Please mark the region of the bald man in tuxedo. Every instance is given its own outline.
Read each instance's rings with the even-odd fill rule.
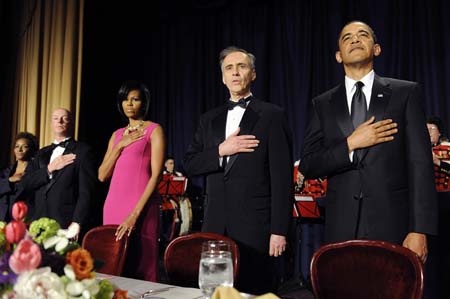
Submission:
[[[27,170],[27,176],[23,179],[25,189],[34,191],[34,201],[32,205],[32,220],[42,217],[48,217],[57,220],[62,227],[66,228],[72,223],[80,225],[84,233],[90,228],[92,219],[94,198],[97,179],[95,157],[91,147],[81,142],[77,142],[72,136],[73,132],[73,116],[67,109],[58,108],[51,114],[51,125],[54,136],[54,143],[39,150],[35,158]]]

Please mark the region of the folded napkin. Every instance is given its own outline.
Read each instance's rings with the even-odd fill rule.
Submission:
[[[220,286],[215,289],[215,290],[213,294],[212,299],[243,299],[248,298],[243,296],[235,289],[236,288],[230,287]],[[272,293],[268,293],[260,296],[254,297],[251,298],[258,299],[281,299]]]

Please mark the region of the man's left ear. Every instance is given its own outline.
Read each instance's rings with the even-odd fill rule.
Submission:
[[[381,48],[380,44],[374,44],[374,56],[378,56],[381,55]]]
[[[252,80],[253,82],[256,78],[256,71],[257,70],[253,69],[252,74]]]

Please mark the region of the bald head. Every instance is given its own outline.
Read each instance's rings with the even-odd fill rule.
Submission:
[[[67,137],[71,137],[72,133],[72,128],[73,122],[72,115],[70,111],[64,108],[58,108],[53,111],[53,112],[51,116],[51,125],[54,135],[55,139],[59,141],[62,140]]]

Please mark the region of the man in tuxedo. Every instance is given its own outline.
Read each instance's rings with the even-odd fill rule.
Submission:
[[[259,100],[253,96],[250,90],[251,84],[256,77],[253,55],[242,49],[230,47],[223,50],[219,56],[223,82],[229,90],[230,96],[229,102],[203,114],[194,138],[185,155],[184,168],[189,175],[206,175],[206,193],[203,231],[224,234],[236,241],[240,250],[240,266],[238,279],[236,286],[239,290],[256,294],[263,293],[273,289],[274,284],[273,256],[280,256],[286,248],[286,237],[292,211],[293,193],[292,173],[293,167],[291,147],[292,143],[291,133],[284,114],[281,108]]]
[[[421,105],[422,97],[417,83],[376,76],[373,70],[373,57],[381,55],[381,48],[372,29],[365,23],[353,20],[340,31],[336,61],[343,64],[346,79],[338,86],[313,99],[313,106],[305,136],[301,161],[299,169],[308,178],[328,177],[328,185],[326,203],[326,216],[325,241],[332,242],[354,239],[365,239],[384,240],[400,244],[412,250],[425,262],[427,254],[427,234],[437,234],[437,213],[430,142]]]
[[[180,172],[175,170],[175,161],[173,157],[169,156],[170,157],[167,157],[165,162],[164,164],[165,168],[163,172],[163,175],[170,175],[180,177],[181,177],[184,175]]]
[[[83,143],[75,141],[72,136],[73,130],[73,119],[71,114],[67,109],[59,108],[51,114],[51,125],[54,135],[54,143],[39,150],[35,158],[27,170],[27,174],[24,178],[24,188],[35,192],[34,203],[31,208],[33,220],[42,217],[48,217],[57,220],[61,227],[66,228],[72,223],[80,225],[83,232],[88,230],[92,219],[94,196],[97,179],[94,154],[89,146]]]

